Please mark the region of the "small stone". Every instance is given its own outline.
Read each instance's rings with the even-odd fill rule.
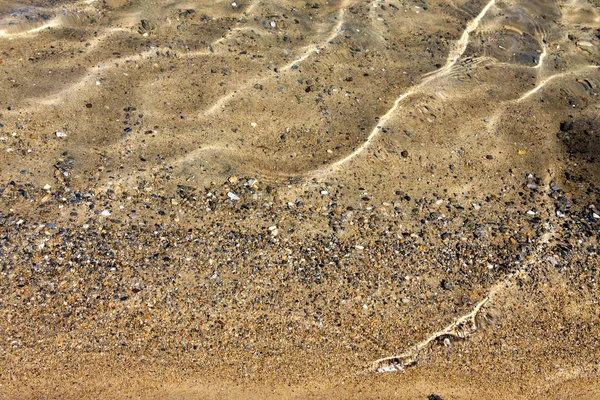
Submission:
[[[275,28],[277,24],[276,23],[275,21],[270,21],[270,26],[273,28]]]
[[[43,189],[45,190],[49,190],[51,189],[51,185],[47,184],[45,185],[44,185]]]
[[[328,195],[328,191],[326,190],[321,190],[320,193],[322,195]]]
[[[58,138],[67,137],[67,134],[64,132],[58,131],[56,132],[55,133],[55,134]]]
[[[241,198],[232,192],[228,192],[227,194],[230,199],[235,201],[240,200],[240,199]]]
[[[232,176],[228,178],[228,181],[233,184],[237,183],[238,182],[238,178],[236,176]]]
[[[445,279],[442,279],[440,283],[440,287],[445,290],[451,290],[454,288],[453,284]]]
[[[364,250],[364,246],[359,245],[355,245],[355,248],[358,250]]]
[[[111,214],[109,210],[104,210],[99,214],[102,216],[110,216]]]
[[[252,122],[250,123],[251,127],[256,128],[257,127],[257,123],[256,122]]]
[[[427,400],[443,400],[443,398],[436,394],[432,394],[428,396]]]
[[[591,214],[593,215],[593,218],[598,219],[600,219],[600,215],[599,215],[596,213]]]
[[[573,128],[573,124],[567,121],[564,121],[560,123],[560,129],[562,132],[566,132],[572,130]]]
[[[486,155],[486,159],[491,160],[494,158],[493,155]]]
[[[401,298],[403,299],[401,300],[403,304],[408,304],[410,303],[410,299],[406,297],[403,297],[405,298]]]
[[[403,158],[407,158],[408,156],[408,152],[407,150],[403,150],[401,153],[401,155]]]

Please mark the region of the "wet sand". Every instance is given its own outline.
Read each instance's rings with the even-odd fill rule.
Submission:
[[[286,1],[33,1],[0,1],[0,306],[0,398],[378,398],[434,399],[599,398],[600,307],[598,242],[600,238],[600,100],[600,5],[592,1]]]

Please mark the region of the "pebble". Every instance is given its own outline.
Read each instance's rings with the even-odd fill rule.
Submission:
[[[235,201],[240,200],[240,197],[236,195],[236,194],[232,192],[228,192],[227,194],[230,199]]]
[[[67,134],[64,132],[58,131],[54,133],[56,134],[55,135],[59,138],[67,137]]]
[[[102,216],[110,216],[111,214],[109,210],[104,210],[99,214]]]
[[[565,132],[571,131],[573,128],[573,124],[567,121],[564,121],[560,123],[560,131]]]

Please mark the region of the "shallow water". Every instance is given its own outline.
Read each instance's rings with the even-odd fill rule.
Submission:
[[[388,234],[432,250],[428,256],[413,256],[396,249],[397,265],[386,264],[380,276],[369,270],[378,256],[353,261],[347,268],[368,279],[376,279],[385,290],[348,282],[333,285],[335,273],[324,279],[335,294],[321,294],[314,286],[294,294],[285,309],[293,321],[313,312],[338,313],[343,293],[350,293],[359,308],[345,315],[349,327],[319,322],[342,338],[345,348],[323,344],[315,327],[301,342],[313,343],[321,353],[282,366],[281,354],[293,354],[301,345],[298,337],[282,335],[281,343],[257,339],[269,362],[244,375],[262,382],[272,371],[281,369],[277,385],[294,375],[285,368],[299,368],[308,380],[330,372],[311,372],[311,364],[345,358],[352,365],[406,349],[470,310],[464,299],[496,298],[508,321],[518,326],[530,310],[511,313],[511,307],[527,309],[527,301],[511,303],[501,287],[528,263],[545,266],[562,245],[548,249],[549,237],[569,241],[569,250],[594,265],[596,244],[599,167],[600,8],[597,2],[581,0],[455,1],[156,1],[133,0],[21,1],[0,0],[0,183],[6,188],[1,225],[19,230],[7,218],[32,220],[31,233],[46,223],[75,227],[94,226],[109,200],[81,212],[73,193],[124,197],[110,211],[125,233],[138,232],[138,216],[166,201],[174,209],[151,217],[144,225],[208,231],[224,224],[236,232],[248,229],[253,234],[294,239],[305,235],[323,243],[347,240],[362,249],[376,246]],[[187,219],[202,212],[182,208],[183,187],[213,192],[250,190],[260,212],[245,214],[233,196],[231,213],[210,215],[202,224]],[[464,247],[472,240],[479,251],[489,247],[490,259],[506,257],[502,262],[478,258],[476,272],[429,265],[444,256],[461,265]],[[575,359],[579,373],[548,373],[546,389],[562,379],[587,378],[594,367],[583,353],[598,351],[589,343]],[[421,299],[415,287],[389,299],[399,277],[413,275],[431,284]],[[575,273],[545,271],[531,278],[531,285],[556,284],[563,289]],[[547,298],[568,292],[531,290],[524,296],[555,311],[560,304]],[[184,252],[181,257],[188,278],[214,271]],[[553,363],[538,348],[532,358],[516,364],[530,373],[537,363]],[[270,327],[250,310],[231,311],[230,318]],[[266,272],[277,296],[288,291],[281,274]],[[376,296],[386,297],[376,314],[356,316]],[[28,188],[26,199],[14,200],[10,182]],[[224,340],[220,353],[238,358],[238,348]],[[560,219],[577,209],[573,222],[590,224],[577,229]],[[580,300],[591,304],[598,300],[593,284]],[[440,282],[462,282],[464,289],[439,290]],[[254,248],[243,254],[254,254],[257,265],[269,258]],[[466,366],[485,369],[488,354]],[[219,369],[225,376],[240,365],[230,361],[235,367]],[[317,307],[317,296],[334,296]],[[294,211],[299,201],[312,211]],[[413,326],[397,336],[392,332],[406,325]],[[209,315],[213,300],[202,299]],[[249,294],[235,287],[227,295]],[[458,244],[448,245],[448,231]],[[255,178],[264,188],[253,190]],[[440,290],[449,298],[436,300]],[[479,347],[491,352],[488,341]],[[288,323],[277,320],[276,330]],[[206,248],[220,247],[208,240]],[[132,195],[136,206],[126,203]],[[13,274],[6,285],[16,282]]]
[[[406,142],[405,127],[423,132],[424,140],[442,140],[454,147],[474,130],[493,130],[480,122],[489,117],[500,121],[506,114],[505,109],[548,79],[555,80],[549,91],[578,79],[596,80],[598,9],[584,3],[564,6],[569,14],[563,16],[560,4],[535,1],[513,3],[493,2],[479,19],[482,6],[474,3],[432,3],[408,2],[401,5],[342,1],[311,5],[301,2],[238,2],[234,8],[230,2],[177,2],[154,4],[133,1],[34,2],[2,7],[2,37],[11,47],[4,57],[4,70],[13,86],[4,85],[2,97],[10,102],[9,123],[33,115],[44,122],[42,137],[57,131],[69,131],[68,147],[80,168],[93,169],[101,163],[100,157],[89,154],[90,145],[110,163],[124,166],[118,178],[126,181],[146,167],[138,159],[161,160],[178,175],[202,182],[232,173],[248,172],[269,176],[315,176],[352,173],[356,166],[373,159],[369,153],[378,145],[393,154]],[[585,96],[585,88],[575,85],[573,96]],[[446,109],[458,112],[444,119]],[[388,130],[395,133],[381,134],[383,122]],[[568,40],[570,29],[576,30],[576,37]],[[37,176],[53,171],[38,169]],[[539,96],[532,97],[530,103],[539,103]],[[48,145],[59,150],[61,142]],[[435,132],[440,128],[453,135]],[[398,163],[392,155],[388,163]]]

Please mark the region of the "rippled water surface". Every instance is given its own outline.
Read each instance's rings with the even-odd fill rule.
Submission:
[[[542,98],[564,90],[576,100],[597,89],[598,9],[587,2],[560,3],[541,1],[513,2],[367,2],[339,1],[308,3],[302,2],[151,2],[105,1],[2,2],[1,15],[4,82],[1,88],[6,126],[28,118],[38,133],[31,146],[45,140],[43,152],[38,151],[17,163],[33,163],[41,176],[50,172],[42,166],[66,145],[80,168],[89,172],[104,162],[119,168],[119,180],[129,180],[147,167],[139,158],[167,165],[179,176],[203,181],[238,170],[262,175],[311,177],[354,175],[363,165],[378,170],[384,165],[406,165],[399,153],[404,149],[435,164],[449,161],[457,147],[469,147],[475,153],[494,149],[501,162],[514,163],[520,159],[506,147],[511,140],[526,147],[546,142],[535,133],[507,128],[515,113],[526,116],[525,110],[533,110],[539,118],[558,102],[540,105]],[[437,157],[421,147],[424,142],[437,142],[444,152]],[[53,133],[65,130],[69,139],[56,142]],[[9,169],[18,170],[11,157],[5,161]],[[590,104],[590,114],[597,111],[595,104]]]

